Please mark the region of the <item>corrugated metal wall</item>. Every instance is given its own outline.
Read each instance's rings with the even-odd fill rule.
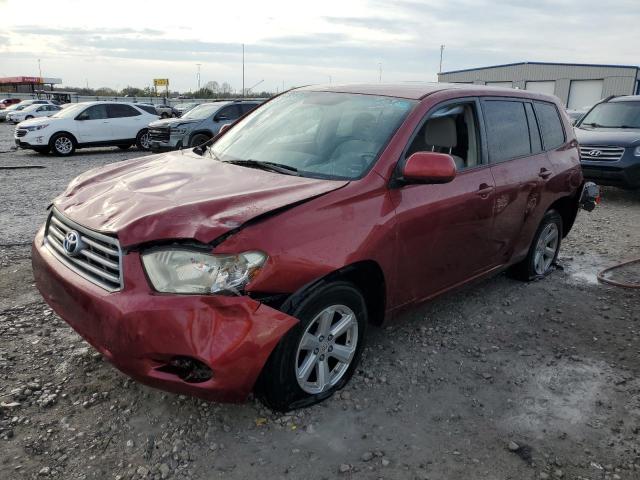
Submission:
[[[555,81],[555,94],[566,105],[568,101],[571,80],[603,80],[603,98],[612,95],[630,95],[635,93],[638,73],[638,68],[632,67],[590,66],[559,64],[545,64],[523,63],[514,65],[492,67],[454,72],[446,72],[438,75],[439,82],[486,84],[488,82],[498,82],[511,81],[514,88],[525,89],[526,81]]]

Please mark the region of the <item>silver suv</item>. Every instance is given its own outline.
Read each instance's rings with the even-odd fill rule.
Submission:
[[[237,100],[233,101],[221,101],[201,104],[186,113],[182,117],[155,121],[149,124],[150,148],[154,151],[163,151],[198,146],[217,135],[222,126],[232,122],[257,107],[264,100]]]

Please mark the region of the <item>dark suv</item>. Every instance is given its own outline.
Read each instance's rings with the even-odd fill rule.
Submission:
[[[599,184],[615,186],[632,189],[640,188],[640,95],[611,98],[595,105],[576,125],[575,131],[580,145],[580,154],[583,171],[586,178],[596,180]]]
[[[151,151],[173,150],[182,148],[199,146],[216,135],[222,126],[233,122],[259,105],[263,101],[239,101],[224,101],[201,104],[190,110],[180,118],[164,119],[153,122],[149,125]]]

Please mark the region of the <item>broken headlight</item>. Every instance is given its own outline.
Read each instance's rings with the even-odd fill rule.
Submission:
[[[239,293],[258,273],[265,262],[267,257],[264,253],[255,251],[247,252],[236,255],[217,255],[182,249],[165,249],[151,251],[142,255],[143,264],[149,279],[155,289],[160,292],[188,294]]]

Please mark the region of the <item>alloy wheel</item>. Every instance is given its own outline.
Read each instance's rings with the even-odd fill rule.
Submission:
[[[344,305],[333,305],[322,310],[310,323],[306,329],[299,343],[296,355],[296,378],[301,389],[310,394],[318,394],[326,391],[338,383],[347,371],[354,357],[357,348],[358,336],[358,323],[355,313],[348,307]]]
[[[63,155],[69,154],[73,150],[73,145],[72,140],[65,136],[61,136],[55,140],[54,145],[57,152]]]
[[[150,133],[146,132],[140,136],[140,144],[143,149],[149,149],[150,145],[150,139],[149,134]]]
[[[559,231],[557,225],[554,223],[549,223],[542,231],[538,239],[535,250],[534,259],[534,268],[537,275],[543,275],[547,272],[555,258],[557,252],[559,240]]]

